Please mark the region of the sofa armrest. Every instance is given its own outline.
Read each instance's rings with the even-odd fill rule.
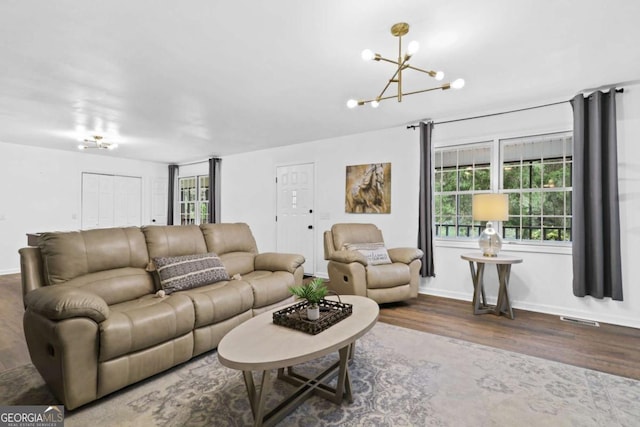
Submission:
[[[297,254],[293,254],[269,252],[267,253],[262,253],[255,256],[254,266],[255,270],[278,271],[287,271],[293,274],[299,266],[300,266],[305,262],[305,258],[301,255]]]
[[[35,289],[45,286],[43,269],[43,265],[41,253],[39,247],[28,247],[19,249],[22,286],[23,297],[29,292]]]
[[[388,250],[389,256],[392,262],[397,262],[401,263],[408,264],[417,259],[421,259],[423,255],[423,251],[419,249],[415,248],[393,248]]]
[[[359,263],[365,266],[369,265],[366,257],[360,252],[355,250],[341,250],[333,252],[329,258],[329,260],[336,262],[347,264],[355,262]]]
[[[98,323],[104,321],[109,315],[109,310],[108,306],[104,300],[96,294],[79,289],[62,285],[52,285],[36,289],[28,293],[25,297],[25,305],[28,310],[41,315],[50,320],[61,320],[74,317],[87,317]]]

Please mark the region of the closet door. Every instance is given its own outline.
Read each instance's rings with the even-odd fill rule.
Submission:
[[[82,229],[134,226],[140,226],[142,206],[141,178],[113,175],[89,173],[82,173]]]

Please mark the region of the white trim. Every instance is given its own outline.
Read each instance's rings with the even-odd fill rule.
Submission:
[[[572,255],[572,245],[564,243],[555,244],[551,242],[532,244],[522,242],[508,241],[503,241],[502,251],[509,252],[523,252],[538,253],[553,254]],[[454,239],[434,238],[434,247],[472,249],[478,249],[477,238],[461,239]]]
[[[553,315],[583,318],[603,323],[635,328],[640,328],[640,319],[622,316],[602,314],[580,310],[574,310],[563,307],[540,304],[532,304],[525,301],[517,300],[512,300],[512,308]],[[467,293],[453,292],[440,289],[426,289],[421,286],[419,293],[422,295],[429,295],[471,302],[472,298],[471,292]],[[496,298],[487,296],[487,302],[490,304],[496,304]],[[468,308],[472,310],[471,303]]]
[[[0,270],[0,275],[5,275],[16,274],[21,272],[19,268],[12,268],[14,269]]]

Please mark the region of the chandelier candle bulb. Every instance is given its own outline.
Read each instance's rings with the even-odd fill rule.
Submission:
[[[415,41],[410,42],[407,48],[407,54],[411,56],[413,56],[418,51],[420,46],[418,41],[413,40]]]
[[[460,89],[464,87],[465,83],[464,79],[459,78],[451,83],[451,87],[454,89]]]
[[[372,60],[376,57],[375,56],[374,52],[369,49],[366,49],[362,51],[361,56],[363,60],[368,61]]]

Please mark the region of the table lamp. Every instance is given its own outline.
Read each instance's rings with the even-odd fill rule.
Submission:
[[[479,241],[479,246],[485,257],[496,257],[502,246],[502,240],[497,232],[493,227],[492,221],[504,221],[508,220],[508,214],[509,210],[507,194],[484,193],[482,194],[474,194],[472,200],[472,216],[474,221],[487,221],[486,228],[482,231]]]

